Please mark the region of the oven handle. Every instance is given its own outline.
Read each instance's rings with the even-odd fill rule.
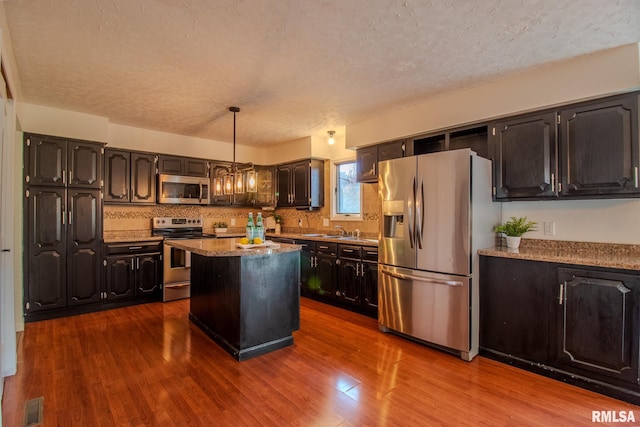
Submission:
[[[189,251],[185,251],[185,268],[190,268],[191,266],[191,252]]]

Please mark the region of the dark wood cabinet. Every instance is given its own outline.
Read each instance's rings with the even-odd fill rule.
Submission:
[[[30,320],[68,312],[75,307],[99,302],[101,298],[102,203],[100,188],[102,181],[103,144],[25,133],[25,201],[25,285],[24,289],[25,319]]]
[[[209,177],[208,160],[176,156],[160,155],[158,158],[158,173],[162,174],[181,175],[203,177]]]
[[[559,317],[557,365],[569,371],[598,378],[604,377],[639,385],[640,297],[640,275],[603,272],[595,269],[558,268],[558,281],[560,285],[557,308]]]
[[[105,149],[105,203],[122,203],[155,204],[156,198],[156,155],[147,153],[133,152],[124,150]]]
[[[554,341],[551,320],[554,307],[550,284],[553,278],[549,273],[549,263],[512,259],[481,256],[480,261],[480,348],[487,351],[497,352],[541,363],[550,362],[552,349],[550,345]]]
[[[256,186],[256,192],[250,194],[250,203],[252,206],[259,207],[276,206],[275,193],[275,186],[276,180],[275,171],[275,167],[267,166],[255,166],[256,176],[257,181]]]
[[[277,188],[276,195],[277,207],[289,207],[293,206],[292,193],[291,194],[292,182],[292,169],[290,165],[281,165],[276,168]]]
[[[300,255],[301,288],[303,295],[325,299],[334,299],[336,288],[336,269],[335,265],[336,257],[336,244],[327,244],[322,242],[308,241],[300,241],[296,240],[296,244],[302,245],[301,257]]]
[[[324,206],[324,161],[317,159],[310,159],[279,165],[276,167],[277,185],[276,199],[278,207],[291,207],[317,209]]]
[[[640,194],[638,171],[640,164],[640,142],[638,130],[639,114],[638,106],[639,98],[638,93],[630,96],[617,97],[609,100],[580,104],[574,107],[561,110],[560,135],[562,158],[562,196],[611,195]]]
[[[558,174],[556,126],[556,113],[552,111],[503,120],[490,125],[491,133],[489,137],[489,141],[494,160],[493,167],[496,199],[507,199],[557,197],[558,193],[556,181]]]
[[[377,248],[365,246],[346,245],[340,244],[338,250],[338,294],[341,302],[350,307],[369,315],[377,317],[378,302],[377,269],[377,259],[378,253]]]
[[[109,301],[132,298],[135,294],[135,260],[133,255],[127,256],[106,256],[106,272],[105,277],[106,299]]]
[[[68,207],[67,228],[68,243],[67,248],[67,302],[68,306],[99,302],[101,297],[101,269],[102,221],[101,196],[99,190],[90,190],[69,188],[67,192]]]
[[[25,235],[27,241],[26,250],[26,281],[25,296],[27,313],[66,307],[67,303],[67,280],[66,257],[67,250],[66,219],[66,192],[65,188],[45,187],[35,187],[28,190],[27,205],[27,218],[25,222],[27,229]]]
[[[162,242],[124,242],[105,244],[106,257],[104,262],[105,272],[106,300],[111,301],[135,298],[145,298],[160,299],[162,279]]]
[[[70,186],[80,188],[101,188],[102,182],[102,160],[103,144],[84,141],[72,140],[50,136],[25,133],[25,182],[29,185],[41,185],[61,187]]]
[[[356,166],[357,182],[377,182],[378,177],[377,172],[378,164],[378,146],[376,145],[356,149]]]
[[[483,354],[518,366],[637,404],[640,400],[640,273],[596,267],[589,267],[496,257],[480,256],[480,349]]]
[[[631,93],[572,105],[562,108],[501,120],[491,124],[490,148],[494,161],[494,192],[496,200],[528,200],[555,198],[564,198],[637,197],[640,193],[638,170],[640,166],[640,138],[638,130],[639,114],[639,93]]]
[[[378,162],[403,157],[405,154],[405,140],[399,140],[357,149],[356,154],[356,178],[358,182],[377,182],[378,176]]]

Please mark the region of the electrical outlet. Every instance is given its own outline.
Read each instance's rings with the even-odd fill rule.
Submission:
[[[555,235],[555,222],[544,222],[544,234],[547,235]]]
[[[236,221],[235,218],[231,218],[230,220],[230,224],[231,226],[235,226],[236,225]]]
[[[327,218],[323,218],[323,225],[324,227],[328,227],[329,225],[329,219]]]

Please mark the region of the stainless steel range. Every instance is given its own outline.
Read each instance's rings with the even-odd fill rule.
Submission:
[[[190,297],[190,286],[191,252],[169,246],[165,242],[163,250],[163,301],[170,301]],[[208,237],[203,232],[202,218],[192,218],[154,217],[152,225],[152,234],[163,236],[165,240],[172,239],[190,239]]]

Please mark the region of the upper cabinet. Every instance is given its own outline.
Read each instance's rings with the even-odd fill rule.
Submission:
[[[102,162],[103,144],[93,142],[72,140],[44,135],[32,134],[25,134],[26,151],[28,155],[27,167],[25,171],[25,182],[31,185],[40,185],[60,187],[91,188],[100,189],[102,184]]]
[[[163,174],[181,175],[203,177],[209,177],[208,161],[207,160],[176,156],[160,155],[158,159],[158,173]]]
[[[560,138],[562,165],[561,195],[566,196],[640,194],[638,171],[640,164],[639,150],[640,144],[638,129],[638,111],[639,94],[629,96],[619,97],[606,101],[582,104],[560,111]]]
[[[285,207],[308,208],[312,209],[319,208],[324,206],[324,161],[317,159],[310,159],[279,165],[277,166],[276,171],[277,182],[276,187],[276,201],[278,207]]]
[[[380,161],[403,157],[405,154],[405,140],[400,140],[357,149],[356,156],[356,178],[358,182],[377,182],[378,178],[378,162]]]
[[[495,154],[493,163],[495,184],[495,199],[539,197],[556,197],[558,193],[556,183],[558,166],[557,161],[556,112],[551,112],[528,115],[496,122],[491,125],[490,143],[494,146]]]
[[[638,170],[640,164],[638,124],[639,119],[638,92],[569,106],[559,110],[548,111],[511,118],[491,123],[489,140],[494,162],[494,193],[496,200],[512,200],[558,198],[626,197],[639,195]]]
[[[257,181],[256,186],[256,192],[251,193],[250,200],[252,205],[257,207],[276,206],[275,193],[275,185],[276,181],[275,172],[275,167],[269,166],[256,166],[256,176]]]
[[[132,152],[125,150],[105,149],[105,192],[104,199],[105,203],[125,203],[154,204],[156,197],[156,155],[147,153]]]

